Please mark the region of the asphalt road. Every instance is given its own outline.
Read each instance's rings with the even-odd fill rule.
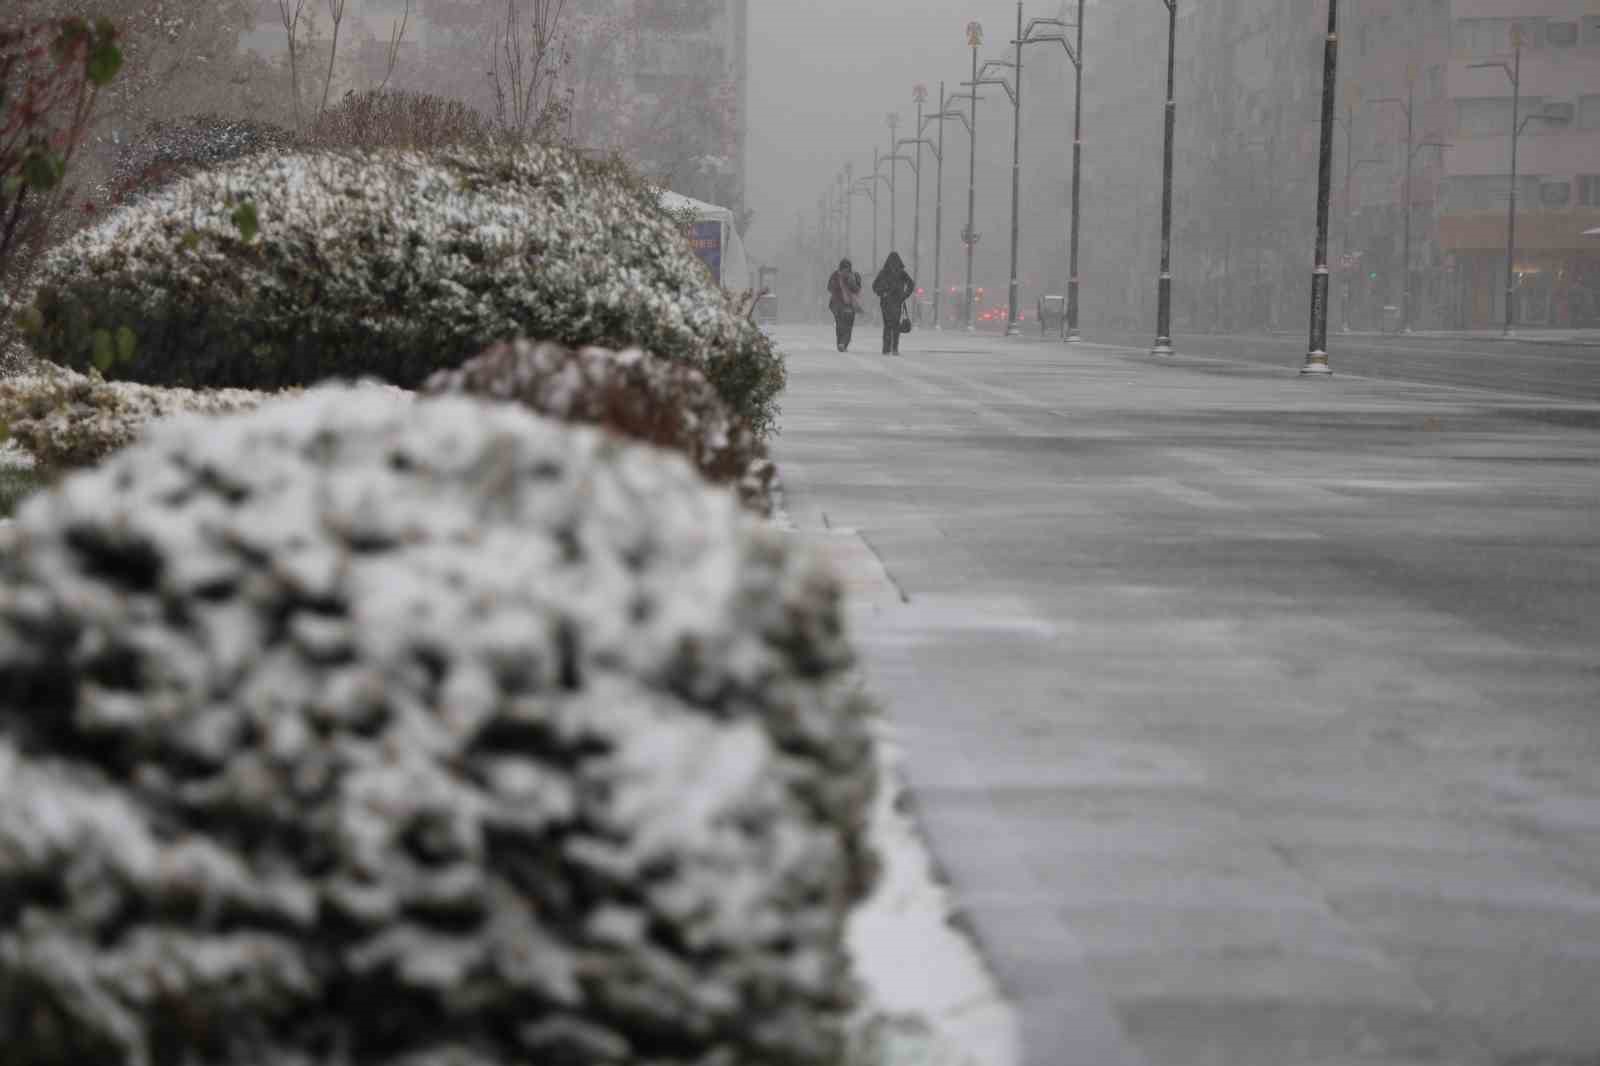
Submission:
[[[901,359],[834,351],[825,326],[781,330],[790,373],[776,453],[796,534],[832,555],[847,581],[867,682],[899,731],[916,810],[962,909],[1019,1010],[1028,1066],[1591,1066],[1600,1061],[1600,430],[1600,406],[1533,394],[1560,385],[1548,372],[1504,378],[1515,394],[1343,374],[1313,382],[1285,367],[1260,365],[1271,341],[1160,360],[1139,349],[1009,342],[982,336],[912,333]],[[1449,368],[1469,358],[1443,347],[1417,356]],[[1481,374],[1496,373],[1491,356],[1470,356]]]
[[[1342,334],[1335,332],[1329,336],[1329,356],[1334,372],[1390,380],[1465,387],[1576,400],[1600,401],[1600,340],[1585,342],[1539,338],[1534,332],[1520,338],[1412,335]],[[1221,359],[1294,370],[1304,363],[1307,335],[1216,335],[1179,333],[1173,340],[1179,356]],[[1154,338],[1153,328],[1149,334],[1090,330],[1084,335],[1087,340],[1148,352]]]

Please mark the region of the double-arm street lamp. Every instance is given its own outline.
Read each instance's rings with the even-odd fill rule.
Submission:
[[[1162,196],[1161,261],[1158,285],[1157,337],[1152,352],[1158,355],[1173,355],[1171,335],[1171,241],[1173,167],[1176,106],[1175,97],[1175,43],[1177,23],[1177,0],[1162,0],[1168,10],[1169,20],[1166,95],[1164,111],[1163,187]]]
[[[980,22],[972,21],[966,27],[968,45],[971,50],[972,78],[970,84],[969,111],[969,130],[970,134],[968,220],[962,236],[966,249],[965,328],[970,332],[975,329],[973,310],[973,253],[980,236],[975,230],[975,185],[976,137],[978,69],[977,51],[982,42],[982,28]]]
[[[1015,320],[1017,285],[1016,281],[1017,209],[1019,182],[1020,118],[1020,97],[1012,84],[1003,77],[989,77],[990,68],[1010,68],[1020,77],[1021,66],[1017,61],[988,60],[979,68],[973,82],[974,91],[979,85],[993,85],[1002,88],[1013,105],[1014,119],[1013,160],[1012,249],[1007,336],[1020,332]],[[1018,7],[1018,29],[1020,38],[1021,3]]]
[[[1402,312],[1401,327],[1403,332],[1411,333],[1413,324],[1411,278],[1412,188],[1413,163],[1417,152],[1424,148],[1446,149],[1452,145],[1436,141],[1416,143],[1414,137],[1414,96],[1415,74],[1414,69],[1407,72],[1407,98],[1389,97],[1378,98],[1375,102],[1392,104],[1402,109],[1406,119],[1406,162],[1403,192],[1404,203],[1402,293]]]
[[[1509,64],[1502,60],[1469,64],[1474,68],[1498,67],[1505,72],[1513,87],[1511,134],[1511,154],[1506,263],[1505,309],[1503,335],[1508,337],[1513,334],[1514,325],[1516,276],[1514,263],[1517,202],[1517,176],[1518,142],[1523,128],[1531,121],[1543,121],[1564,126],[1568,121],[1565,117],[1543,113],[1535,113],[1519,118],[1520,98],[1520,60],[1522,40],[1520,27],[1512,26],[1511,41],[1514,53],[1513,61]]]
[[[942,178],[944,147],[944,128],[947,121],[960,120],[970,133],[972,127],[967,115],[950,107],[951,100],[946,93],[945,83],[940,83],[940,109],[936,114],[920,117],[918,134],[936,158],[936,198],[933,299],[934,328],[942,331]],[[936,145],[921,137],[928,122],[939,122],[939,137]]]
[[[1023,80],[1023,47],[1030,44],[1059,43],[1076,67],[1077,59],[1072,46],[1062,32],[1041,32],[1051,27],[1063,32],[1069,25],[1059,19],[1036,18],[1023,25],[1023,2],[1017,1],[1017,35],[1011,43],[1015,46],[1015,57],[1012,63],[1014,86],[1006,88],[1013,104],[1013,144],[1011,242],[1007,336],[1015,336],[1021,332],[1019,318],[1020,160],[1021,109]],[[998,83],[1005,87],[1005,81],[997,79]]]

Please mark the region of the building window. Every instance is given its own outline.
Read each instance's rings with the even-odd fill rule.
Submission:
[[[1571,200],[1571,187],[1569,182],[1544,180],[1540,185],[1539,194],[1540,203],[1548,207],[1565,207]]]
[[[1444,96],[1445,70],[1444,65],[1433,65],[1428,68],[1426,75],[1426,93],[1428,98],[1435,99]]]
[[[1581,206],[1590,207],[1600,207],[1600,175],[1582,175],[1577,179],[1578,191],[1578,202]]]
[[[1571,46],[1578,44],[1579,34],[1578,23],[1569,21],[1550,21],[1546,27],[1546,39],[1551,46]]]
[[[1595,130],[1600,129],[1600,94],[1592,94],[1580,97],[1577,110],[1577,125],[1580,130]]]
[[[1586,45],[1600,45],[1600,15],[1584,16],[1583,23],[1583,40]]]
[[[1512,117],[1513,101],[1508,97],[1462,98],[1457,100],[1457,128],[1459,136],[1468,137],[1503,135],[1509,131]]]

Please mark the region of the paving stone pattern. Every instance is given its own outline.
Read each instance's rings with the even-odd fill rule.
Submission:
[[[790,382],[776,456],[800,535],[835,545],[857,597],[853,615],[873,691],[888,703],[903,737],[916,806],[962,908],[1021,1010],[1029,1066],[1415,1066],[1591,1066],[1600,1060],[1600,408],[1590,405],[1352,377],[1303,381],[1288,340],[1282,370],[1214,359],[1157,359],[1127,350],[916,333],[900,359],[834,352],[822,328],[784,330]]]

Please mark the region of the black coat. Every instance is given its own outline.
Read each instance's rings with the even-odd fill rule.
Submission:
[[[886,318],[892,315],[897,317],[905,303],[915,291],[915,280],[902,268],[898,270],[889,270],[880,273],[875,280],[873,288],[878,297]]]

